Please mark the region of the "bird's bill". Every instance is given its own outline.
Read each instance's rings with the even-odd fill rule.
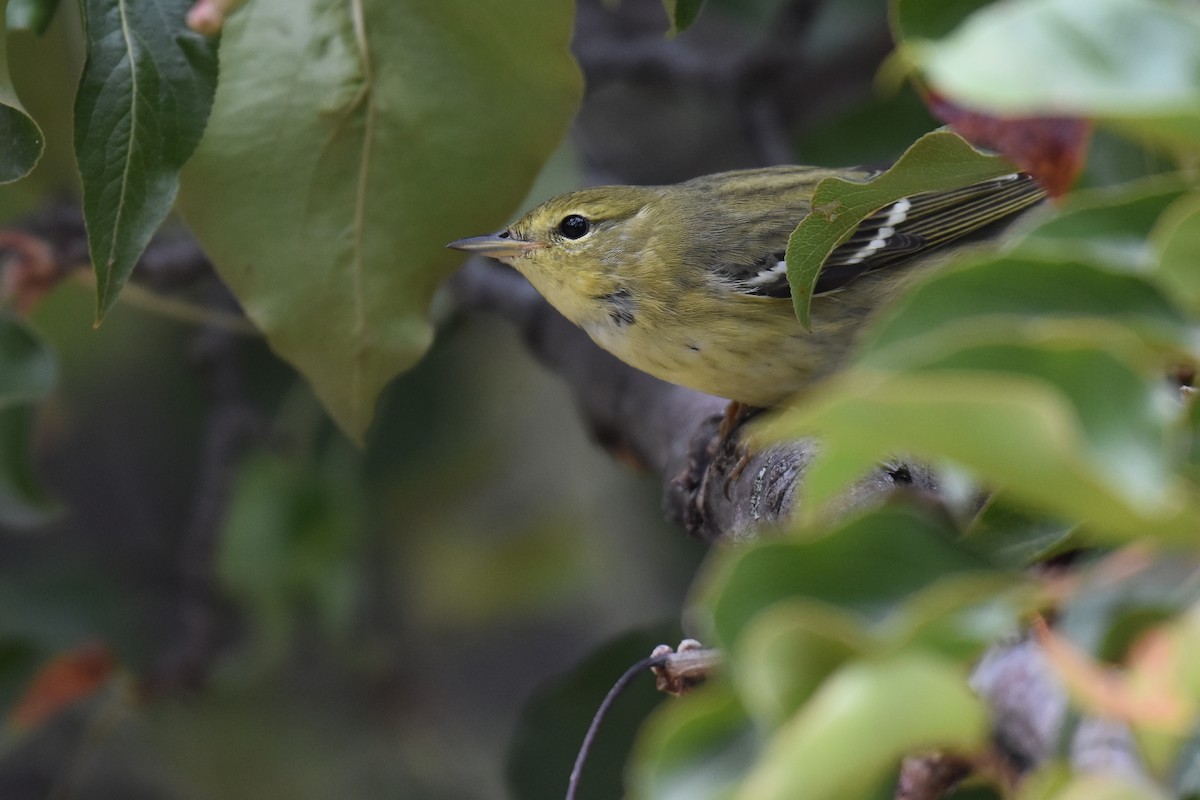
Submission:
[[[449,243],[446,247],[498,259],[517,257],[539,246],[535,243],[513,238],[506,232],[466,238]]]

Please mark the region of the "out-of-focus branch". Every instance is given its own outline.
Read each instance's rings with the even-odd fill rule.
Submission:
[[[791,0],[780,5],[762,35],[733,43],[730,38],[706,30],[704,15],[686,36],[669,39],[663,36],[661,13],[650,4],[628,4],[617,11],[596,2],[579,3],[574,51],[586,75],[589,91],[614,83],[644,87],[661,86],[714,98],[717,107],[734,109],[744,142],[762,166],[794,161],[791,143],[799,130],[867,97],[873,89],[875,73],[893,46],[886,20],[875,20],[856,34],[856,39],[829,53],[808,41],[825,4],[822,0]]]
[[[253,442],[266,436],[266,421],[255,411],[243,385],[240,353],[245,341],[243,328],[229,323],[245,320],[235,298],[221,282],[197,242],[183,230],[160,233],[149,244],[135,268],[131,282],[152,298],[185,291],[204,298],[202,306],[196,306],[193,361],[209,401],[191,513],[174,550],[175,624],[157,665],[145,679],[145,689],[167,691],[200,688],[208,677],[220,642],[217,593],[214,565],[216,550],[242,456]],[[10,256],[3,268],[3,288],[21,310],[29,307],[44,293],[88,264],[86,231],[78,204],[65,200],[53,202],[24,220],[19,228],[0,231],[0,254]],[[213,324],[206,324],[205,310],[213,313]]]

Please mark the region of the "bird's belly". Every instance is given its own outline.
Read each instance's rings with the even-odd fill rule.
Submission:
[[[757,406],[767,407],[775,405],[799,391],[817,377],[832,370],[844,354],[845,346],[822,330],[805,331],[792,314],[789,302],[786,314],[765,316],[754,323],[731,324],[727,319],[712,319],[709,324],[688,326],[646,325],[643,320],[622,326],[605,321],[584,327],[596,343],[627,363],[660,379],[711,394]]]

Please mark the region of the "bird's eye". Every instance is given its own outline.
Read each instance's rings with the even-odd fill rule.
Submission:
[[[577,214],[572,214],[565,217],[559,224],[558,228],[561,234],[569,239],[578,239],[587,234],[590,228],[590,222],[584,217]]]

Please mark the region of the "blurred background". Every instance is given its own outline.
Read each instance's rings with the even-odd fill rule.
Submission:
[[[480,798],[560,796],[587,720],[612,681],[656,642],[678,640],[687,590],[705,551],[661,517],[659,477],[636,474],[591,443],[565,388],[532,361],[511,329],[495,318],[448,318],[430,355],[386,392],[364,451],[339,434],[298,376],[236,324],[198,324],[176,300],[237,313],[215,276],[201,268],[173,274],[147,263],[101,329],[92,330],[93,288],[82,271],[42,300],[30,319],[59,362],[56,389],[37,410],[32,444],[37,479],[59,512],[45,525],[0,528],[0,709],[7,719],[0,745],[0,798]],[[658,0],[579,0],[575,44],[588,89],[572,134],[549,163],[525,205],[584,184],[672,182],[712,171],[784,162],[842,165],[886,163],[935,123],[912,91],[877,80],[890,47],[884,0],[709,0],[694,27],[674,39]],[[0,218],[86,250],[73,204],[69,153],[50,152],[39,183],[0,188]],[[60,48],[62,73],[40,75],[21,95],[46,128],[68,130],[72,90],[82,60],[74,5],[64,3],[48,39],[12,36],[10,59],[39,46]],[[583,796],[616,797],[622,760],[638,718],[659,699],[646,679],[621,703],[604,737]],[[1098,136],[1084,182],[1107,183],[1145,171],[1149,155]],[[175,226],[164,232],[165,246],[187,234]],[[49,136],[51,147],[69,147],[70,136]]]

